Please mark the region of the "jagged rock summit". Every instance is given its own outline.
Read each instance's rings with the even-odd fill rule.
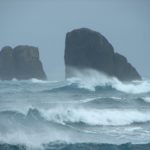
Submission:
[[[0,80],[11,80],[14,78],[21,80],[24,80],[34,78],[40,79],[44,80],[47,79],[45,72],[44,72],[42,64],[39,58],[39,51],[37,47],[20,45],[20,46],[15,47],[14,49],[9,46],[3,47],[1,51],[0,52]]]
[[[128,62],[126,58],[118,53],[115,53],[113,47],[104,36],[97,32],[90,29],[84,28],[80,28],[82,29],[77,29],[67,33],[66,37],[65,46],[65,59],[66,73],[66,77],[73,77],[74,75],[71,68],[80,69],[80,70],[88,68],[94,69],[98,71],[102,72],[110,76],[114,76],[118,78],[118,79],[122,81],[141,80],[141,77],[134,67]]]

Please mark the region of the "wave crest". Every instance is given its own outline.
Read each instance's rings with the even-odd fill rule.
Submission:
[[[112,109],[90,109],[86,108],[86,109],[79,107],[81,108],[69,108],[57,107],[59,108],[55,108],[45,111],[41,111],[42,116],[48,120],[51,121],[58,122],[63,124],[68,123],[83,123],[89,125],[110,125],[114,126],[123,125],[128,125],[134,123],[141,122],[145,122],[150,121],[150,112],[146,112],[135,110],[130,110],[124,109],[126,110]]]
[[[110,77],[102,73],[95,70],[89,69],[88,69],[81,71],[75,70],[76,77],[68,79],[68,82],[73,84],[74,83],[78,84],[78,88],[82,88],[87,89],[91,91],[97,91],[95,90],[99,87],[110,87],[122,92],[136,94],[141,93],[145,93],[150,92],[150,81],[145,80],[139,81],[125,82],[127,83],[122,82],[116,78],[114,77]]]

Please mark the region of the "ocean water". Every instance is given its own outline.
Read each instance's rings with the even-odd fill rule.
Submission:
[[[132,150],[150,150],[150,80],[136,81],[125,83],[121,82],[115,78],[111,78],[97,72],[92,71],[88,71],[83,74],[78,73],[78,77],[60,81],[43,81],[35,79],[24,81],[13,80],[11,81],[0,81],[0,150]]]

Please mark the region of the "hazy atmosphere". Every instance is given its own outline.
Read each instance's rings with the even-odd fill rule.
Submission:
[[[0,50],[0,85],[0,150],[107,150],[150,150],[150,57],[150,0],[0,0]]]
[[[113,46],[116,51],[122,54],[128,58],[129,62],[131,62],[143,77],[150,77],[150,72],[149,68],[150,62],[150,18],[150,1],[148,0],[87,0],[18,0],[0,0],[0,48],[1,48],[7,45],[14,47],[18,45],[31,45],[39,47],[42,63],[43,61],[44,68],[50,80],[60,80],[64,78],[64,59],[65,37],[66,33],[76,28],[86,27],[97,31],[104,35],[110,42]]]

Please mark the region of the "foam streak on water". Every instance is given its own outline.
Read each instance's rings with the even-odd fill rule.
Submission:
[[[75,70],[76,78],[72,78],[62,81],[44,81],[33,79],[26,81],[18,81],[15,79],[11,81],[0,81],[0,143],[3,144],[24,145],[31,149],[50,149],[52,145],[57,147],[52,149],[58,149],[62,146],[70,149],[75,148],[79,149],[78,145],[85,143],[83,149],[87,149],[85,147],[91,148],[91,144],[93,144],[93,149],[100,148],[102,143],[110,144],[122,144],[130,142],[130,143],[135,144],[150,143],[150,81],[148,80],[128,82],[124,83],[113,77],[109,77],[103,74],[93,70],[84,70],[82,73]],[[70,144],[73,144],[71,148]]]

